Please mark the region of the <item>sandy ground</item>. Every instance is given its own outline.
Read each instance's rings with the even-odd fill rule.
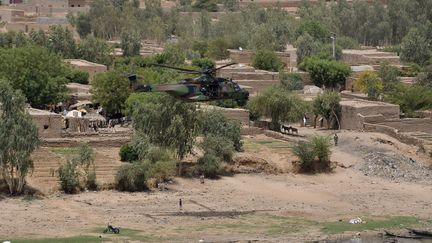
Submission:
[[[290,173],[290,165],[293,157],[288,148],[281,148],[280,143],[273,147],[253,143],[257,141],[278,141],[261,135],[246,139],[246,152],[257,157],[264,158],[272,164],[281,168],[284,173],[276,174],[242,174],[215,180],[207,180],[203,185],[196,179],[176,178],[173,183],[168,185],[168,190],[143,193],[122,193],[114,191],[89,192],[76,195],[53,194],[41,200],[25,200],[21,198],[0,198],[1,215],[0,220],[0,239],[12,236],[19,238],[70,236],[89,232],[108,223],[142,231],[162,241],[177,242],[196,242],[200,239],[224,241],[243,239],[257,239],[281,242],[292,242],[326,238],[320,231],[298,229],[291,232],[281,231],[271,235],[264,229],[275,221],[275,216],[281,216],[303,220],[326,221],[348,220],[351,218],[369,216],[414,216],[425,219],[432,217],[432,196],[430,182],[409,182],[397,183],[381,178],[366,176],[349,166],[361,162],[366,151],[392,151],[400,153],[427,164],[431,163],[430,159],[417,152],[416,147],[403,144],[392,138],[382,134],[351,132],[339,132],[339,146],[333,148],[332,159],[342,165],[332,173],[313,175],[302,175]],[[302,128],[300,134],[310,135],[316,133],[332,135],[332,133]],[[233,227],[237,224],[250,225],[250,230]],[[178,201],[181,197],[184,207],[179,211]]]

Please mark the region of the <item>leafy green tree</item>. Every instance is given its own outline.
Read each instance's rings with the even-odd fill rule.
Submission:
[[[358,41],[352,38],[344,36],[341,36],[336,38],[336,45],[340,46],[343,49],[359,49],[360,47]]]
[[[87,35],[79,44],[78,49],[79,57],[82,59],[93,62],[106,65],[108,66],[112,64],[112,58],[111,54],[112,50],[109,46],[104,40],[96,38],[92,35]]]
[[[121,147],[119,152],[120,160],[124,162],[130,162],[138,160],[138,155],[134,147],[129,144],[123,144]]]
[[[66,78],[70,84],[71,83],[88,84],[89,82],[89,73],[71,68],[67,74],[66,73]]]
[[[297,56],[297,63],[300,64],[306,59],[304,58],[315,56],[319,54],[321,49],[320,43],[314,40],[308,33],[305,34],[299,37],[295,43],[295,45],[297,48],[296,52]]]
[[[67,27],[63,27],[60,25],[52,25],[49,30],[48,39],[49,39],[48,46],[50,50],[61,55],[65,58],[74,58],[76,54],[76,44],[72,33]]]
[[[154,145],[174,149],[178,158],[183,159],[185,155],[190,152],[194,144],[195,138],[199,131],[199,121],[198,114],[194,105],[176,99],[167,95],[159,95],[153,97],[153,99],[145,103],[140,103],[136,105],[132,116],[133,118],[135,130],[140,134],[148,138],[149,143]]]
[[[179,65],[184,64],[185,58],[186,58],[185,53],[179,44],[170,44],[165,47],[164,51],[161,55],[161,57],[163,61],[163,63],[171,65]]]
[[[220,160],[216,155],[209,153],[208,153],[201,157],[198,161],[198,165],[200,169],[200,170],[206,177],[213,178],[217,177],[221,170],[221,164]]]
[[[208,48],[208,44],[207,41],[203,40],[194,40],[192,44],[192,50],[197,51],[200,55],[201,58],[203,58],[207,52]]]
[[[31,154],[37,147],[39,143],[37,129],[30,116],[25,110],[25,99],[21,92],[15,90],[3,80],[0,80],[0,134],[2,138],[0,141],[0,171],[2,178],[6,181],[10,194],[21,194],[26,183],[26,176],[33,168],[33,162],[31,158]]]
[[[196,66],[204,70],[214,68],[216,67],[216,63],[212,59],[206,58],[197,58],[192,60],[192,66]]]
[[[16,33],[14,41],[15,47],[18,48],[27,46],[29,43],[29,39],[27,35],[22,31],[18,31],[20,32]]]
[[[44,31],[41,29],[37,30],[32,29],[29,34],[30,39],[33,44],[43,47],[47,47],[48,45],[48,38]]]
[[[385,99],[386,101],[394,104],[398,104],[400,106],[401,110],[406,116],[411,117],[415,117],[415,111],[421,110],[428,109],[432,108],[432,90],[419,85],[408,86],[403,84],[398,84],[393,91],[387,93]]]
[[[276,38],[275,34],[271,28],[267,25],[263,24],[256,26],[253,30],[250,37],[249,44],[249,48],[255,50],[264,50],[262,49],[271,50],[276,50],[278,47]]]
[[[266,50],[258,50],[253,57],[252,62],[252,66],[258,69],[266,70],[270,71],[274,71],[276,72],[283,68],[284,65],[282,61],[277,55],[274,51]]]
[[[279,72],[279,79],[280,77],[282,87],[288,90],[288,91],[301,90],[303,89],[303,81],[299,73],[293,73]]]
[[[323,43],[325,43],[329,41],[331,34],[329,30],[321,23],[317,21],[313,21],[307,20],[301,23],[296,32],[296,36],[298,37],[307,34],[311,36],[314,40],[317,40]]]
[[[350,66],[344,63],[337,61],[333,60],[329,60],[317,58],[307,58],[302,65],[305,70],[309,72],[312,80],[316,86],[321,87],[325,84],[325,87],[336,87],[339,85],[344,86],[346,79],[350,74],[351,70]]]
[[[72,16],[68,15],[69,18],[71,23],[76,29],[81,38],[85,38],[87,35],[91,34],[92,30],[92,20],[90,14],[86,13],[78,13],[78,15],[76,16]]]
[[[130,93],[130,84],[128,79],[122,76],[120,72],[114,71],[109,71],[111,72],[102,73],[95,76],[91,83],[92,87],[91,91],[94,102],[98,103],[105,109],[110,113],[120,113],[124,108],[124,104]]]
[[[379,76],[383,82],[385,91],[391,90],[394,85],[400,82],[399,77],[398,79],[399,74],[399,71],[397,67],[393,66],[386,62],[384,62],[380,64],[380,67],[378,73]]]
[[[314,128],[316,125],[316,121],[318,114],[328,121],[329,128],[333,124],[337,125],[338,129],[340,129],[340,121],[339,119],[341,115],[341,107],[340,103],[341,99],[337,92],[331,92],[327,91],[327,92],[321,94],[316,97],[313,101],[312,105],[313,111],[315,115],[314,124]]]
[[[54,104],[65,100],[67,90],[65,84],[67,83],[66,74],[66,69],[60,58],[56,55],[43,48],[35,47],[23,48],[6,49],[0,50],[0,77],[8,81],[14,89],[20,89],[26,97],[29,103],[35,107],[42,107],[47,104]]]
[[[229,48],[229,43],[225,40],[221,38],[215,38],[217,39],[212,39],[209,41],[208,48],[207,56],[211,58],[216,60],[220,60],[225,59],[229,57],[228,46]]]
[[[293,146],[292,151],[300,160],[300,172],[316,172],[323,169],[327,170],[330,168],[330,164],[331,146],[329,137],[323,136],[317,136],[317,135],[310,138],[306,141],[302,141]],[[318,164],[314,163],[316,162],[315,158],[318,157]]]
[[[326,136],[321,136],[315,135],[310,139],[310,143],[311,143],[318,158],[319,162],[326,162],[330,160],[331,150],[330,138]]]
[[[123,55],[126,56],[136,56],[140,54],[141,44],[141,38],[139,34],[135,32],[124,32],[121,37],[121,47],[123,51]]]
[[[403,38],[401,46],[401,60],[405,62],[412,62],[421,65],[425,65],[431,56],[427,40],[418,29],[411,29],[407,35]]]
[[[298,157],[300,160],[300,166],[302,171],[311,171],[314,160],[316,156],[316,152],[313,147],[313,145],[309,142],[300,142],[298,143],[292,147],[292,151],[294,155]]]
[[[296,122],[300,120],[303,116],[307,108],[305,102],[296,95],[288,92],[282,88],[278,86],[273,86],[259,93],[254,97],[250,101],[250,107],[251,111],[260,115],[264,117],[271,117],[271,129],[278,131],[280,130],[280,124],[284,122]]]
[[[224,0],[223,3],[225,9],[229,11],[234,11],[238,10],[239,6],[239,1],[237,0]]]
[[[211,136],[224,138],[226,141],[230,141],[236,151],[242,151],[242,146],[243,144],[241,140],[241,126],[239,122],[234,120],[230,120],[225,117],[220,111],[216,110],[211,110],[204,113],[202,117],[201,123],[202,129],[202,133],[206,138]]]
[[[0,47],[3,48],[11,48],[13,47],[15,32],[10,31],[6,33],[0,33]]]
[[[432,65],[428,65],[430,66],[425,67],[423,71],[417,76],[416,80],[416,84],[427,88],[432,89]]]
[[[356,85],[358,89],[367,94],[370,99],[376,100],[381,94],[384,88],[384,86],[383,82],[376,72],[369,71],[365,71],[361,73],[356,81],[355,85]]]
[[[217,1],[215,0],[196,0],[194,4],[193,3],[193,8],[197,10],[205,10],[211,12],[216,12],[217,10]]]
[[[205,137],[203,142],[201,143],[201,147],[204,151],[205,154],[211,154],[215,155],[219,157],[225,161],[230,162],[232,159],[234,151],[234,146],[232,141],[228,140],[227,141],[225,137],[219,136],[215,136],[211,135]]]

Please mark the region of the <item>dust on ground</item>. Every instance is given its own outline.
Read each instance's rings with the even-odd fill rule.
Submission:
[[[334,172],[315,175],[299,175],[290,172],[293,156],[290,151],[291,143],[259,135],[245,139],[245,152],[239,155],[239,165],[250,166],[251,160],[264,165],[269,171],[263,171],[224,177],[218,180],[206,180],[203,185],[196,179],[175,178],[174,182],[167,185],[167,191],[157,191],[141,193],[124,193],[113,191],[89,192],[75,195],[53,194],[42,200],[24,200],[20,198],[0,198],[1,216],[0,238],[62,237],[83,234],[105,226],[108,223],[125,228],[139,230],[153,237],[151,241],[180,242],[196,242],[200,239],[223,242],[235,240],[267,240],[273,242],[296,242],[308,240],[324,239],[328,237],[314,222],[347,220],[358,217],[412,216],[428,220],[432,215],[432,195],[429,180],[407,180],[395,181],[390,178],[363,172],[356,167],[374,160],[367,160],[370,153],[393,153],[415,161],[426,169],[431,164],[430,158],[418,152],[416,147],[400,143],[396,140],[383,134],[354,132],[339,132],[339,145],[333,148],[332,160],[341,165]],[[317,133],[332,136],[332,132],[303,128],[298,131],[306,135]],[[180,211],[178,203],[181,197],[184,205]]]

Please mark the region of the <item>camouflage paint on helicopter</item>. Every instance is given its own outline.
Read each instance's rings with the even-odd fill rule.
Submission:
[[[137,92],[164,92],[183,100],[192,102],[207,101],[228,99],[232,99],[236,101],[240,104],[245,104],[249,97],[249,92],[245,89],[240,87],[236,82],[231,79],[219,78],[215,76],[216,71],[220,69],[234,64],[225,65],[216,69],[216,68],[200,71],[186,69],[154,64],[154,66],[162,66],[160,67],[175,69],[183,72],[202,75],[199,77],[180,80],[178,84],[166,85],[146,85],[138,84],[136,75],[129,76],[129,78],[132,83],[133,90]]]

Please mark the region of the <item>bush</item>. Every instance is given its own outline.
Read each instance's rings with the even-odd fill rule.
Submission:
[[[186,55],[183,49],[180,45],[174,44],[168,44],[170,45],[166,45],[166,46],[163,53],[159,55],[158,54],[158,58],[163,59],[158,61],[158,63],[162,63],[172,65],[179,65],[184,64],[185,59]]]
[[[279,71],[283,66],[284,65],[280,58],[277,56],[275,52],[268,50],[258,50],[253,57],[252,64],[253,67],[259,69],[271,71]]]
[[[208,50],[208,45],[207,41],[202,40],[194,40],[192,44],[192,50],[198,52],[202,58],[204,57]]]
[[[78,191],[79,191],[80,187],[79,179],[77,170],[76,169],[76,165],[72,160],[68,160],[68,161],[60,166],[58,170],[58,175],[60,183],[61,189],[66,193],[74,193]]]
[[[376,100],[381,94],[383,90],[384,86],[382,81],[376,73],[371,71],[363,71],[359,76],[355,83],[356,86],[363,92],[367,94],[370,99],[372,99]]]
[[[120,149],[119,153],[120,159],[123,162],[129,162],[136,161],[138,158],[138,154],[134,148],[134,147],[128,144],[123,144]]]
[[[149,170],[147,172],[147,178],[153,178],[155,179],[157,183],[169,180],[172,177],[176,174],[176,165],[175,161],[171,160],[168,160],[164,161],[158,161],[153,164],[149,166]]]
[[[147,184],[147,176],[146,178],[147,165],[143,163],[135,163],[131,164],[122,165],[117,172],[115,179],[116,188],[120,191],[127,191],[132,192],[139,191],[143,191],[148,189]]]
[[[226,138],[219,136],[215,136],[211,135],[206,137],[205,137],[203,142],[201,143],[201,147],[207,155],[208,154],[212,154],[217,156],[224,160],[224,161],[229,162],[231,161],[233,156],[234,150],[233,142],[229,140],[226,140]]]
[[[338,85],[344,86],[346,79],[350,74],[351,70],[350,66],[344,63],[338,61],[332,60],[327,60],[318,58],[306,58],[304,62],[301,64],[301,68],[309,72],[312,80],[316,86],[321,87],[325,84],[325,87],[335,87]]]
[[[75,83],[84,84],[88,84],[89,82],[89,73],[82,71],[71,69],[67,75],[66,78],[67,78],[69,83]]]
[[[95,171],[92,171],[87,174],[86,183],[86,185],[85,185],[87,189],[92,190],[97,190],[98,188],[98,186],[96,182],[96,175]]]
[[[360,47],[358,41],[352,38],[344,36],[343,36],[336,38],[336,44],[342,48],[343,49],[359,49]]]
[[[228,53],[229,44],[227,41],[222,38],[217,38],[209,41],[207,55],[209,57],[216,60],[220,60],[225,59],[229,57],[229,51]]]
[[[298,142],[292,149],[293,153],[300,159],[300,167],[302,171],[311,171],[314,159],[315,159],[316,155],[316,153],[311,143],[307,142]]]
[[[384,90],[391,90],[394,84],[398,83],[400,81],[398,77],[399,76],[399,72],[398,68],[389,64],[389,63],[384,62],[382,63],[381,64],[378,73],[379,76],[383,82],[384,86]]]
[[[331,150],[330,151],[331,146],[330,142],[330,138],[325,136],[313,136],[310,142],[314,150],[317,157],[320,162],[327,162],[330,160]]]
[[[400,84],[395,87],[395,89],[390,92],[386,95],[385,100],[391,103],[400,105],[401,110],[406,116],[411,117],[415,116],[415,111],[432,108],[432,90],[423,87],[418,85],[415,85],[410,87],[403,84]]]
[[[154,146],[149,148],[145,158],[151,162],[151,163],[155,163],[159,161],[168,161],[173,160],[173,156],[168,149],[159,147],[157,147]]]
[[[211,136],[222,137],[232,142],[233,146],[236,151],[241,151],[243,144],[241,140],[241,127],[239,122],[227,119],[221,112],[216,110],[212,110],[204,113],[202,119],[202,134],[205,136]]]
[[[331,152],[330,148],[331,146],[329,137],[321,136],[315,136],[304,142],[300,142],[293,147],[292,151],[300,160],[299,168],[301,172],[310,172],[325,171],[330,169],[330,158]],[[318,161],[315,160],[316,156],[318,159]]]
[[[221,164],[218,157],[212,154],[203,154],[205,155],[198,160],[198,164],[200,172],[206,176],[206,177],[213,178],[217,177],[221,170]]]
[[[303,81],[299,73],[292,73],[280,72],[279,74],[281,82],[283,88],[287,89],[288,91],[301,90],[303,89]]]
[[[197,58],[192,60],[192,65],[195,66],[199,67],[203,70],[205,70],[215,68],[216,64],[212,59],[206,58]]]

